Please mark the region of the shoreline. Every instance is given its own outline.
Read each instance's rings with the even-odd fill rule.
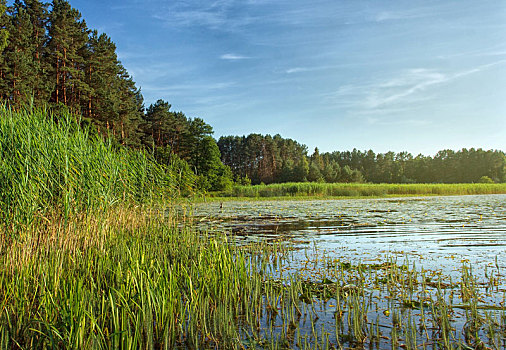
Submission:
[[[506,194],[506,183],[494,184],[353,184],[345,183],[331,184],[309,183],[287,183],[281,184],[242,186],[236,186],[229,192],[213,192],[203,195],[194,196],[191,200],[197,203],[208,202],[253,201],[262,201],[327,200],[364,199],[397,198],[449,196],[480,195]]]

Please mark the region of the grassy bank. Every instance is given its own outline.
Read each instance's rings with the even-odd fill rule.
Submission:
[[[256,198],[281,198],[286,197],[301,198],[352,197],[350,198],[373,197],[410,196],[453,195],[498,194],[506,194],[506,184],[372,184],[350,183],[284,183],[279,184],[244,186],[235,186],[231,191],[211,193],[211,197]]]

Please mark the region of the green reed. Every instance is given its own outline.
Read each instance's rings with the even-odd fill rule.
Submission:
[[[226,197],[241,197],[260,198],[283,197],[368,197],[432,195],[461,195],[484,194],[493,194],[506,193],[506,184],[373,184],[351,183],[290,183],[263,185],[245,186],[235,186],[231,191],[215,193],[215,196]]]
[[[305,265],[293,260],[282,247],[264,245],[236,246],[226,236],[196,232],[189,221],[184,225],[171,212],[146,206],[122,208],[118,206],[105,211],[26,229],[21,238],[2,248],[0,259],[0,348],[154,348],[345,348],[360,347],[382,349],[394,347],[447,349],[486,346],[497,349],[503,347],[505,316],[504,299],[486,299],[498,292],[489,288],[486,279],[480,283],[465,264],[456,281],[433,272],[416,270],[415,266],[391,260],[376,264],[351,264],[323,255]],[[303,277],[298,271],[301,267],[318,271],[317,278]],[[499,275],[499,294],[504,282]]]
[[[55,346],[61,348],[159,348],[220,346],[239,344],[240,318],[255,320],[262,286],[241,252],[232,250],[225,241],[217,239],[210,240],[193,232],[187,228],[181,229],[169,218],[158,212],[123,210],[116,209],[93,219],[71,220],[65,225],[51,225],[43,232],[31,232],[5,250],[0,259],[0,298],[3,307],[0,313],[0,333],[4,348],[47,348]]]
[[[47,111],[40,109],[13,110],[0,104],[0,220],[5,229],[16,229],[17,226],[29,224],[51,212],[66,216],[96,208],[104,208],[122,202],[149,202],[155,197],[171,197],[181,184],[176,174],[177,170],[158,165],[146,153],[115,145],[110,139],[105,141],[80,126],[74,115],[62,114],[56,117]]]

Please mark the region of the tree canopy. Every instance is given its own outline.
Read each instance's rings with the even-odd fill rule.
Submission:
[[[222,162],[216,142],[212,136],[212,127],[199,118],[188,118],[181,112],[173,112],[168,102],[160,100],[145,109],[141,91],[118,59],[114,42],[104,33],[89,29],[79,11],[75,9],[65,0],[54,0],[50,3],[34,0],[17,0],[9,8],[0,0],[0,47],[4,51],[0,60],[0,98],[14,108],[33,104],[46,106],[57,111],[63,108],[73,112],[101,136],[114,138],[120,145],[146,149],[152,152],[160,162],[168,164],[175,161],[188,163],[188,170],[194,171],[201,189],[208,190],[223,189],[231,184],[231,172]]]
[[[218,143],[222,156],[223,163],[229,166],[236,177],[249,177],[254,184],[265,183],[277,183],[297,181],[328,182],[416,183],[467,183],[478,182],[485,176],[496,182],[506,182],[506,156],[502,150],[464,149],[458,151],[442,150],[433,157],[421,155],[414,156],[407,152],[394,153],[390,152],[377,154],[371,150],[365,151],[356,150],[340,152],[322,153],[316,148],[312,154],[308,156],[307,147],[289,139],[284,139],[279,135],[272,136],[268,135],[251,134],[247,136],[226,136],[219,139]]]

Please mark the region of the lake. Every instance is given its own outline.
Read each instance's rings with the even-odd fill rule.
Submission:
[[[202,229],[217,230],[227,232],[239,242],[282,240],[287,240],[300,247],[316,244],[321,251],[352,261],[378,260],[388,256],[409,257],[413,260],[417,260],[427,268],[442,268],[449,272],[467,261],[477,269],[493,264],[506,269],[506,195],[478,195],[474,196],[425,197],[377,199],[258,201],[224,202],[220,210],[220,203],[200,203],[195,206],[194,213],[198,226]]]

